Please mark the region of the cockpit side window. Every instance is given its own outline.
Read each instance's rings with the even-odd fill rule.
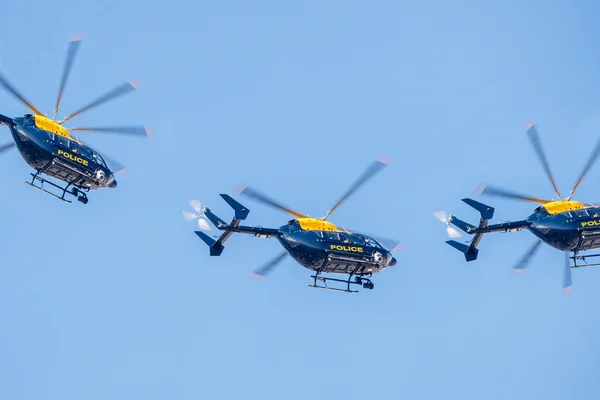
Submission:
[[[590,216],[587,210],[588,209],[580,209],[578,210],[572,210],[571,212],[574,216],[575,218],[579,217],[580,218],[587,218]]]
[[[65,148],[69,148],[69,140],[63,136],[59,135],[54,135],[55,137],[56,143],[60,146],[64,147]]]
[[[339,235],[338,232],[326,231],[322,231],[324,234],[326,239],[328,240],[335,241],[339,241],[341,240]]]
[[[73,152],[74,153],[78,154],[82,157],[86,158],[87,159],[92,159],[92,153],[90,149],[74,140],[69,140],[70,148]]]
[[[341,239],[346,243],[347,243],[355,245],[364,246],[366,243],[363,237],[360,235],[352,233],[340,232]]]
[[[79,145],[78,148],[80,155],[88,159],[92,159],[92,154],[93,154],[89,148],[85,146],[81,145]]]

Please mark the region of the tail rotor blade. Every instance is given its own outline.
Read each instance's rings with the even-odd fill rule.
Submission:
[[[531,260],[537,251],[542,242],[543,241],[539,240],[534,243],[534,244],[517,263],[512,269],[513,274],[514,273],[519,273],[523,272],[527,265]]]
[[[254,272],[251,277],[255,279],[262,278],[268,275],[288,254],[285,250],[277,256],[259,269]]]
[[[210,225],[208,223],[204,218],[200,217],[199,219],[198,217],[198,222],[199,228],[203,230],[208,231],[212,229]]]
[[[452,227],[448,226],[450,227],[447,227],[447,235],[451,238],[460,238],[462,235],[457,230]]]
[[[196,219],[196,214],[183,210],[185,211],[182,211],[183,218],[188,222],[192,221],[195,217]]]
[[[433,215],[439,220],[444,223],[446,223],[448,218],[447,219],[447,215],[445,211],[438,211],[433,213]]]
[[[81,35],[77,34],[77,35],[72,36],[69,46],[65,63],[63,68],[63,72],[56,104],[54,112],[54,118],[56,118],[66,83],[70,74],[71,69],[82,39]]]
[[[570,293],[572,290],[572,281],[571,270],[569,253],[565,253],[565,262],[564,266],[563,283],[563,289],[565,293]]]
[[[434,216],[443,223],[446,224],[447,228],[446,227],[447,235],[451,238],[459,238],[463,235],[460,232],[452,227],[449,222],[448,217],[445,211],[438,211],[433,213]]]
[[[189,200],[188,203],[197,213],[200,213],[201,211],[201,202],[198,200]]]

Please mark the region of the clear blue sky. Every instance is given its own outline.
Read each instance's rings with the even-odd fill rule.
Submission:
[[[457,1],[241,1],[234,2],[109,0],[102,2],[20,0],[3,2],[0,29],[0,68],[37,107],[52,113],[69,36],[80,31],[85,37],[61,106],[65,114],[126,79],[141,80],[141,90],[73,119],[70,126],[147,123],[157,131],[155,141],[90,133],[80,137],[131,168],[116,189],[91,193],[89,205],[63,204],[23,184],[31,171],[15,151],[2,155],[0,318],[0,399],[307,399],[311,398],[446,399],[598,399],[600,270],[575,270],[573,294],[566,296],[561,292],[562,254],[544,246],[524,275],[512,276],[508,270],[535,240],[529,232],[485,236],[478,261],[467,264],[460,253],[445,244],[445,228],[431,214],[441,208],[474,222],[479,215],[459,200],[485,181],[541,197],[553,193],[523,131],[525,121],[535,119],[560,189],[568,193],[600,133],[600,61],[597,52],[599,10],[591,0],[550,4],[544,1]],[[382,153],[392,157],[391,165],[335,212],[330,221],[405,242],[396,267],[374,277],[375,289],[352,295],[308,289],[310,273],[289,259],[266,280],[252,281],[249,274],[280,251],[278,242],[249,237],[232,237],[220,259],[213,257],[180,215],[190,199],[200,199],[226,220],[232,212],[219,196],[245,181],[301,212],[322,216],[363,169]],[[251,225],[280,226],[289,216],[245,199]],[[486,198],[496,209],[495,222],[526,217],[536,205]],[[600,202],[598,164],[577,192],[580,200]],[[0,111],[13,117],[28,110],[1,92]]]

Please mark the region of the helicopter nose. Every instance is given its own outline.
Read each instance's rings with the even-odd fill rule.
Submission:
[[[115,180],[113,180],[109,185],[110,188],[116,188],[117,186],[117,181]]]
[[[397,260],[393,257],[392,256],[390,263],[387,265],[391,266],[395,266],[397,264]]]

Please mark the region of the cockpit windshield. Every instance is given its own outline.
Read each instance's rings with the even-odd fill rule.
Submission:
[[[381,248],[381,249],[383,248],[375,239],[365,236],[364,237],[366,244],[367,245],[371,247]]]
[[[106,163],[102,157],[101,158],[100,154],[90,149],[91,153],[91,159],[96,163],[107,168],[108,168],[107,164]]]
[[[83,157],[88,159],[92,159],[92,151],[87,147],[83,145],[79,145],[75,142],[71,142],[71,147],[76,148],[78,153]]]

